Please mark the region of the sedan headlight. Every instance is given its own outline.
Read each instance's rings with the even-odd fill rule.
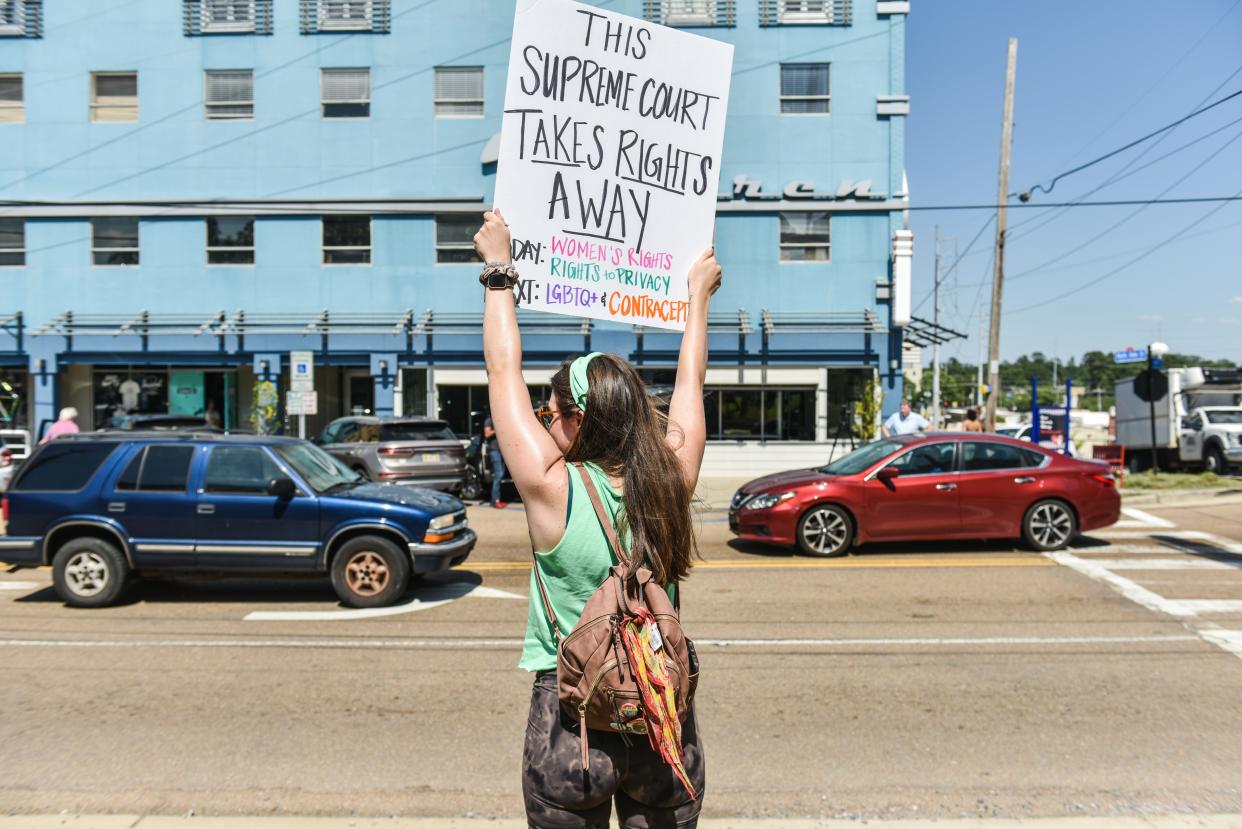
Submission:
[[[743,509],[750,510],[757,510],[768,509],[795,496],[796,492],[787,492],[779,494],[765,494],[757,496],[745,504]]]

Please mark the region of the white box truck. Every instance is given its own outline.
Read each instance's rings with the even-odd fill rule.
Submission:
[[[1231,466],[1242,467],[1242,369],[1221,369],[1192,367],[1167,369],[1168,385],[1167,393],[1155,401],[1156,455],[1161,469],[1183,468],[1200,469],[1225,474]],[[1128,468],[1133,472],[1151,467],[1151,404],[1136,394],[1134,377],[1115,382],[1116,440],[1124,446]]]

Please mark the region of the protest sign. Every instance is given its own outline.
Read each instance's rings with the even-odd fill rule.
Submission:
[[[518,0],[507,81],[495,201],[511,228],[514,262],[521,275],[517,300],[525,308],[684,331],[688,306],[687,272],[712,239],[733,47],[728,44],[568,0]]]

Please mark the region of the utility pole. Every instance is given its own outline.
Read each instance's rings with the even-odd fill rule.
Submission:
[[[938,333],[933,342],[933,383],[932,426],[933,431],[940,431],[941,425],[940,346]],[[939,226],[935,225],[934,259],[933,318],[935,330],[939,332],[939,293],[941,260]]]
[[[996,225],[995,257],[989,337],[989,381],[991,392],[988,398],[986,425],[986,431],[995,431],[997,405],[1000,392],[999,363],[1000,330],[1004,273],[1004,259],[1013,117],[1013,108],[1016,72],[1017,38],[1009,38],[1004,98]]]

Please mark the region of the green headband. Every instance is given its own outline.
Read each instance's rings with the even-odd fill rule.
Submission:
[[[573,401],[581,411],[586,412],[589,387],[587,372],[590,362],[595,358],[601,356],[601,352],[593,352],[574,360],[570,367],[569,375],[570,385]]]

